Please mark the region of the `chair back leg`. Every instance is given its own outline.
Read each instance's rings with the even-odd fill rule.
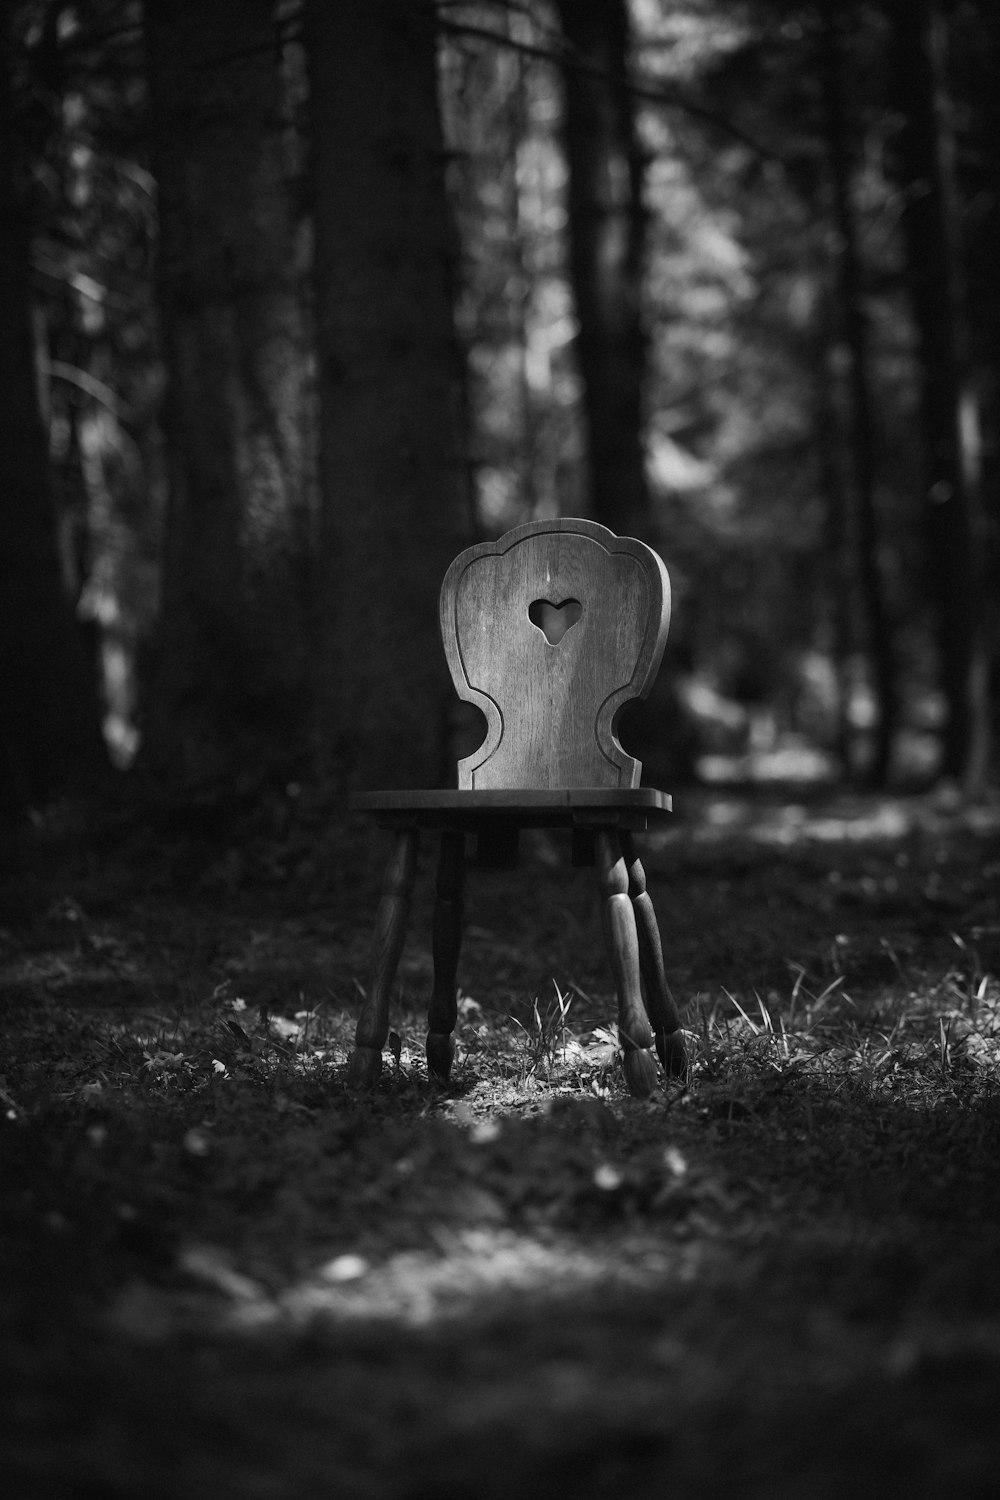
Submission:
[[[457,1018],[457,970],[462,934],[465,851],[463,832],[442,830],[437,874],[432,943],[434,980],[428,1011],[428,1029],[426,1051],[429,1075],[440,1083],[448,1083],[454,1055],[454,1030]]]
[[[415,827],[396,830],[385,870],[374,932],[368,992],[356,1027],[355,1050],[348,1064],[348,1086],[357,1088],[374,1085],[382,1069],[382,1049],[387,1039],[390,996],[405,938],[411,897],[416,874],[419,834]]]

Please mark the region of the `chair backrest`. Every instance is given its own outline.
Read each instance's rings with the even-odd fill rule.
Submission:
[[[459,790],[638,787],[642,764],[625,752],[615,736],[615,722],[625,703],[648,694],[662,658],[670,617],[670,585],[665,565],[654,551],[638,540],[621,537],[591,521],[567,518],[523,524],[495,541],[472,546],[457,557],[446,574],[440,595],[440,632],[458,696],[479,708],[487,719],[487,735],[478,750],[458,763]]]

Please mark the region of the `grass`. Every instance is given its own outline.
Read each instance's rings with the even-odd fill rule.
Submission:
[[[0,1482],[12,1497],[302,1496],[699,1495],[992,1494],[998,1449],[993,1415],[1000,1392],[1000,1069],[999,838],[995,821],[918,803],[811,807],[790,825],[780,805],[745,805],[716,838],[709,816],[682,827],[646,861],[692,1054],[691,1084],[640,1102],[626,1096],[589,883],[567,880],[544,842],[531,851],[523,878],[485,874],[472,882],[454,1088],[429,1085],[422,1057],[429,907],[421,887],[380,1089],[359,1099],[342,1086],[370,921],[372,881],[345,832],[239,830],[214,848],[179,848],[76,824],[40,831],[5,891],[0,1143]]]

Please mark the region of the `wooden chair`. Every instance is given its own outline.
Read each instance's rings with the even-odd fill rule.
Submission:
[[[623,705],[648,693],[661,662],[671,612],[666,566],[650,547],[583,519],[525,523],[497,540],[473,546],[458,556],[445,574],[440,597],[440,625],[446,657],[458,695],[483,711],[488,731],[477,751],[458,762],[458,789],[367,793],[351,802],[393,833],[375,928],[370,982],[349,1067],[350,1083],[368,1086],[378,1078],[388,1031],[389,998],[404,940],[421,828],[438,829],[440,840],[432,946],[434,970],[426,1050],[430,1075],[447,1082],[453,1061],[466,834],[477,837],[480,864],[516,865],[519,829],[569,827],[573,836],[573,864],[597,864],[605,939],[617,993],[619,1033],[628,1088],[636,1096],[647,1096],[657,1083],[652,1041],[668,1076],[683,1076],[686,1065],[678,1013],[666,986],[659,931],[632,834],[668,817],[672,800],[664,792],[639,786],[641,764],[622,749],[614,727]]]

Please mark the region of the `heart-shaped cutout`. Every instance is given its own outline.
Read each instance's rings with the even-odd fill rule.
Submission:
[[[583,611],[580,601],[573,597],[556,604],[548,600],[536,599],[529,605],[528,616],[531,623],[544,634],[549,645],[558,645],[566,634],[581,618]]]

